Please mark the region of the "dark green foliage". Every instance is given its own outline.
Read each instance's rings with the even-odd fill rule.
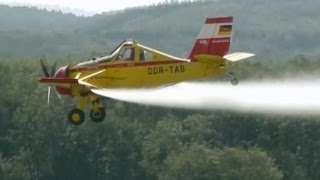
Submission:
[[[211,149],[195,144],[193,146],[175,154],[170,155],[166,160],[162,171],[159,176],[159,179],[187,179],[185,180],[199,179],[203,180],[208,179],[219,180],[228,179],[243,180],[241,179],[254,180],[258,179],[271,180],[278,180],[282,179],[282,173],[275,167],[273,162],[266,153],[256,148],[251,148],[247,150],[243,150],[235,148],[217,149]]]
[[[83,125],[75,127],[68,123],[66,116],[69,110],[75,107],[76,102],[67,96],[60,101],[53,93],[50,105],[46,104],[46,87],[38,86],[32,79],[41,75],[41,69],[38,60],[30,60],[0,61],[1,98],[0,105],[1,109],[0,160],[0,177],[4,179],[114,179],[235,179],[282,179],[319,179],[320,135],[320,122],[317,116],[301,116],[295,117],[287,115],[236,113],[227,111],[203,112],[142,106],[107,100],[107,117],[105,121],[99,124],[94,124],[87,119]],[[274,78],[294,75],[299,76],[307,73],[314,75],[318,74],[319,62],[304,56],[297,56],[286,63],[278,66],[244,62],[236,65],[240,75],[245,79]]]

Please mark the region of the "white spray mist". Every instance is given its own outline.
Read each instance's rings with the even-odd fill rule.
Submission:
[[[320,82],[318,81],[286,80],[287,81],[242,82],[237,86],[233,86],[228,82],[217,82],[199,83],[185,82],[162,88],[150,89],[114,89],[92,90],[96,93],[111,98],[124,101],[141,104],[158,106],[182,108],[195,109],[217,110],[217,109],[241,111],[244,112],[261,112],[266,113],[270,112],[275,113],[298,114],[320,114]]]

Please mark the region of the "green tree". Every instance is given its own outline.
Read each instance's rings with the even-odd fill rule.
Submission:
[[[0,179],[6,180],[4,179],[9,179],[8,168],[9,165],[8,164],[7,160],[4,158],[3,157],[1,153],[0,154]]]
[[[178,150],[183,148],[182,140],[183,134],[183,127],[181,123],[177,121],[177,119],[171,115],[164,118],[164,120],[160,121],[156,124],[155,129],[149,134],[145,137],[145,141],[143,143],[143,147],[142,152],[143,156],[142,165],[150,175],[155,175],[161,168],[163,162],[168,155],[174,151]]]
[[[228,179],[236,179],[257,180],[255,179],[271,180],[282,179],[282,174],[275,165],[272,159],[269,158],[266,153],[256,148],[245,150],[235,148],[217,149],[209,149],[202,145],[197,145],[195,144],[191,147],[179,152],[170,154],[164,163],[164,167],[159,174],[159,179],[204,179],[215,179],[219,180]]]

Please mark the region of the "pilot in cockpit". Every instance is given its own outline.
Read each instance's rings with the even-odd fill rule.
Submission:
[[[134,48],[125,48],[122,53],[119,54],[117,58],[117,59],[121,60],[125,60],[134,61],[135,55],[135,53]]]

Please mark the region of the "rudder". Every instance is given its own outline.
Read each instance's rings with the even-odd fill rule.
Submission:
[[[195,56],[195,55],[204,54],[219,56],[223,57],[224,55],[228,53],[230,46],[231,42],[232,28],[233,18],[234,17],[231,16],[227,17],[219,17],[207,18],[204,25],[203,25],[195,43],[195,44],[189,56],[189,59],[193,60]]]

